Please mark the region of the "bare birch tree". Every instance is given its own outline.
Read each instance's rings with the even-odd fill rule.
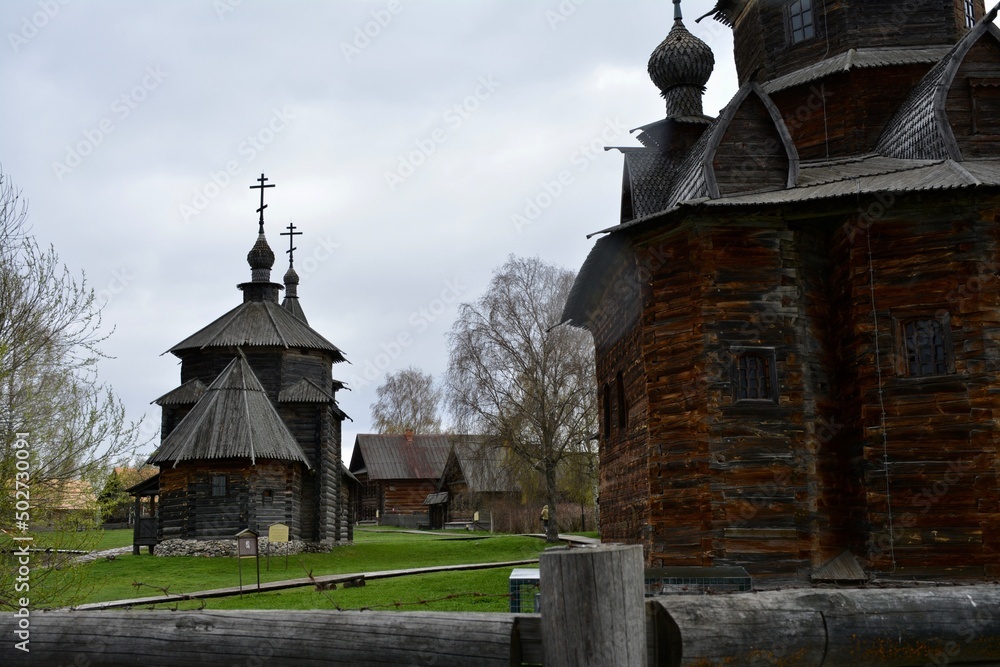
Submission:
[[[458,429],[479,433],[496,447],[506,447],[519,460],[542,473],[549,512],[547,541],[557,541],[558,469],[566,457],[588,446],[596,429],[596,382],[593,348],[588,333],[568,326],[557,326],[574,277],[573,273],[533,258],[510,257],[494,274],[485,294],[475,303],[463,303],[449,336],[450,356],[447,383],[448,404],[458,421]]]
[[[0,545],[8,551],[11,537],[22,537],[40,527],[56,528],[69,498],[79,506],[83,489],[99,489],[114,464],[133,452],[139,440],[139,424],[128,421],[123,405],[111,389],[97,379],[97,361],[103,356],[100,347],[109,334],[103,332],[99,305],[84,277],[76,278],[59,260],[54,248],[42,248],[29,232],[26,203],[4,173],[0,172],[0,434]],[[13,604],[15,567],[4,567],[0,575],[0,609]],[[48,592],[43,584],[44,570],[33,575],[31,602],[35,605],[45,604]],[[88,532],[58,532],[47,534],[52,539],[69,535],[75,544],[46,545],[78,548],[84,545]],[[92,526],[98,519],[97,505],[87,517]],[[21,500],[30,503],[30,513],[23,511]],[[62,573],[60,589],[71,580]]]
[[[420,369],[411,366],[395,373],[387,374],[385,382],[376,389],[377,401],[371,404],[373,427],[378,433],[400,434],[411,428],[414,433],[438,433],[441,429],[441,420],[439,414],[439,408],[442,398],[442,390],[436,386],[432,375],[423,373]]]

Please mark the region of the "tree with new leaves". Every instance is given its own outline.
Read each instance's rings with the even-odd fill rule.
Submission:
[[[371,405],[373,427],[376,432],[387,434],[401,434],[410,428],[415,433],[438,433],[441,429],[441,420],[439,416],[439,407],[442,397],[442,392],[435,384],[433,376],[413,366],[387,375],[384,383],[376,389],[377,401]]]
[[[457,420],[460,430],[482,434],[494,446],[507,448],[514,457],[542,474],[549,513],[547,541],[558,541],[557,503],[558,495],[558,471],[566,458],[589,447],[596,429],[596,382],[593,347],[587,332],[560,324],[560,317],[574,278],[573,273],[533,258],[510,257],[495,273],[485,293],[474,303],[460,304],[458,316],[449,335],[450,355],[447,382],[448,403]]]
[[[0,435],[0,549],[9,554],[12,538],[30,536],[33,529],[59,526],[60,518],[73,511],[76,526],[81,520],[98,521],[96,498],[92,510],[79,511],[82,496],[92,496],[91,489],[101,489],[114,464],[130,454],[138,444],[140,424],[128,421],[121,400],[97,377],[97,362],[103,356],[100,347],[109,335],[102,330],[100,308],[84,277],[75,277],[59,260],[54,249],[40,246],[29,232],[26,204],[7,176],[0,171]],[[16,598],[14,575],[18,568],[0,563],[0,609],[12,606]],[[33,570],[31,605],[42,605],[57,592],[45,586],[48,570]],[[56,531],[45,536],[50,541],[61,535],[66,542],[47,546],[74,548],[85,547],[92,532],[70,533]],[[58,579],[63,587],[73,579],[62,575]],[[29,498],[30,512],[17,504]]]

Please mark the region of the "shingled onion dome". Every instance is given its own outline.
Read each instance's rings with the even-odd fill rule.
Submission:
[[[283,280],[286,290],[286,297],[292,297],[297,298],[297,287],[300,281],[299,277],[293,266],[290,265],[288,269],[284,275]]]
[[[275,260],[275,256],[266,239],[262,229],[260,230],[257,240],[247,256],[247,260],[251,268],[253,282],[270,282],[270,271],[273,266]]]
[[[674,25],[666,38],[653,52],[648,63],[648,72],[652,81],[660,90],[666,102],[666,117],[702,116],[702,97],[707,82],[714,68],[714,55],[706,43],[690,33],[683,24],[679,0],[674,0],[675,12]]]
[[[297,293],[297,287],[299,283],[299,277],[292,264],[290,264],[289,268],[284,275],[285,297],[281,305],[283,308],[291,313],[301,321],[307,324],[308,322],[300,303]]]

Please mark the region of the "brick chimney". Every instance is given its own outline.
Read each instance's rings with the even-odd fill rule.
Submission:
[[[412,428],[408,428],[404,431],[404,435],[407,443],[412,443],[413,441],[414,432]]]

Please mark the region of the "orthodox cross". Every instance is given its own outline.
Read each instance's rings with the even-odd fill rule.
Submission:
[[[297,249],[293,244],[295,235],[301,235],[304,233],[293,231],[297,228],[290,222],[287,228],[290,231],[280,233],[280,235],[285,235],[289,236],[289,249],[285,252],[289,254],[289,266],[292,267],[294,263],[293,255],[293,251]]]
[[[252,189],[260,189],[260,206],[257,210],[260,216],[259,219],[259,233],[263,233],[263,226],[264,222],[263,215],[263,211],[268,206],[264,204],[264,188],[271,188],[275,187],[275,184],[264,185],[267,180],[263,173],[257,181],[260,185],[248,186]]]

